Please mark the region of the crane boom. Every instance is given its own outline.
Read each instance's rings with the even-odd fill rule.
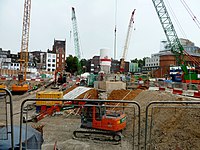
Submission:
[[[129,24],[126,38],[124,49],[122,57],[124,60],[126,57],[128,48],[130,40],[133,27],[134,19],[135,8],[133,12],[132,12]]]
[[[77,22],[75,13],[75,9],[76,8],[72,7],[72,17],[73,31],[74,39],[75,53],[76,57],[80,60],[81,59],[80,50],[79,36],[78,33]]]
[[[134,18],[135,10],[137,9],[134,9],[131,15],[130,21],[129,22],[127,34],[124,48],[122,58],[121,59],[120,72],[124,72],[125,62],[124,62],[126,57],[129,44],[131,37],[132,30],[133,28]]]
[[[184,56],[186,56],[199,66],[199,62],[197,61],[190,55],[185,51],[178,37],[167,10],[163,0],[152,0],[153,3],[160,21],[165,34],[168,41],[168,43],[171,49],[171,51],[175,56],[177,61],[177,65],[180,65],[182,69],[183,72],[182,81],[188,83],[200,83],[200,79],[198,73],[197,75],[197,71],[192,69],[193,70],[188,71],[184,58]]]
[[[153,3],[160,21],[165,34],[169,45],[171,49],[171,52],[175,55],[177,62],[177,64],[181,66],[182,70],[186,73],[188,73],[187,69],[185,65],[184,56],[184,49],[178,37],[168,12],[163,0],[152,0]]]
[[[30,18],[31,4],[31,0],[25,0],[24,5],[24,11],[23,22],[22,37],[21,46],[20,61],[19,59],[20,63],[20,74],[24,75],[23,79],[21,80],[25,81],[26,79],[26,73],[28,65],[28,50],[29,38],[30,22]]]

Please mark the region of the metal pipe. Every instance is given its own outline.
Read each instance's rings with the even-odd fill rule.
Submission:
[[[120,103],[124,103],[133,104],[137,106],[138,110],[138,150],[139,150],[140,146],[140,106],[137,102],[133,101],[129,101],[125,100],[124,101],[114,100],[107,100],[91,99],[93,100],[85,99],[59,99],[59,101],[66,102],[64,101],[80,102],[105,102]],[[22,131],[23,115],[23,108],[25,103],[29,101],[35,101],[33,102],[38,101],[58,101],[58,99],[49,99],[51,98],[44,99],[46,98],[42,99],[38,99],[36,98],[34,99],[28,99],[24,100],[21,104],[20,117],[20,131],[19,146],[20,150],[22,150]],[[134,139],[134,134],[133,137]],[[134,145],[133,148],[134,150]]]
[[[6,96],[8,95],[9,97],[10,111],[10,116],[11,130],[11,142],[12,150],[14,150],[14,135],[13,120],[13,108],[12,99],[12,95],[10,91],[8,89],[0,88],[0,90],[2,90],[6,91],[5,97]]]

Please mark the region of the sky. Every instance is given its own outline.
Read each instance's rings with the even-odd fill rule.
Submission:
[[[131,60],[136,58],[140,59],[144,57],[150,57],[151,54],[159,52],[160,48],[160,40],[166,40],[166,38],[151,0],[32,0],[31,15],[30,37],[29,42],[29,51],[39,50],[44,51],[48,49],[52,49],[54,39],[62,40],[66,40],[67,55],[75,55],[73,41],[73,33],[70,37],[70,31],[72,31],[72,22],[71,18],[72,14],[72,7],[75,8],[81,51],[81,57],[84,58],[89,59],[96,55],[100,55],[100,49],[105,48],[109,50],[110,57],[114,58],[114,27],[117,26],[117,30],[116,59],[120,59],[122,55],[128,28],[129,21],[133,10],[136,9],[134,19],[135,20],[131,38],[127,53],[126,60]],[[22,27],[23,12],[24,0],[0,0],[0,48],[6,50],[10,49],[12,53],[20,52]],[[195,45],[200,47],[200,30],[196,25],[181,3],[181,0],[164,0],[169,12],[179,38],[186,38],[195,43]],[[200,16],[200,1],[194,0],[184,0],[193,12],[199,21]],[[171,8],[172,9],[181,26],[184,31],[185,35],[184,35],[175,23],[174,18],[170,12]]]

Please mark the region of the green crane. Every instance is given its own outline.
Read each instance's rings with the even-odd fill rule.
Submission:
[[[74,40],[75,54],[78,59],[77,60],[77,73],[80,74],[81,74],[81,66],[80,61],[81,57],[80,50],[80,46],[78,33],[77,22],[75,13],[75,9],[76,8],[72,7],[72,18],[73,30]]]
[[[153,3],[160,21],[165,34],[169,45],[171,49],[171,51],[175,56],[177,61],[177,65],[180,65],[182,69],[183,73],[183,81],[187,82],[200,83],[200,79],[198,77],[198,73],[197,75],[196,71],[190,71],[189,73],[185,62],[184,57],[186,55],[192,59],[193,59],[184,49],[178,37],[174,27],[172,23],[171,19],[165,5],[163,0],[152,0]]]

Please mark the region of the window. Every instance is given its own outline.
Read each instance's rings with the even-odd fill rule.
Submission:
[[[57,62],[59,62],[59,59],[57,59]]]
[[[55,58],[55,55],[53,55],[53,58]]]
[[[52,67],[55,67],[55,64],[52,64]]]
[[[62,58],[64,58],[64,54],[62,54]]]
[[[48,62],[51,62],[51,59],[48,59]]]
[[[47,70],[50,71],[50,69]]]
[[[48,64],[48,67],[51,67],[51,64]]]
[[[10,65],[13,66],[13,64]]]
[[[55,62],[55,59],[52,59],[52,62]]]
[[[52,69],[52,72],[56,70],[54,69]]]
[[[99,121],[101,120],[100,107],[94,107],[96,108],[95,117],[96,120]]]

